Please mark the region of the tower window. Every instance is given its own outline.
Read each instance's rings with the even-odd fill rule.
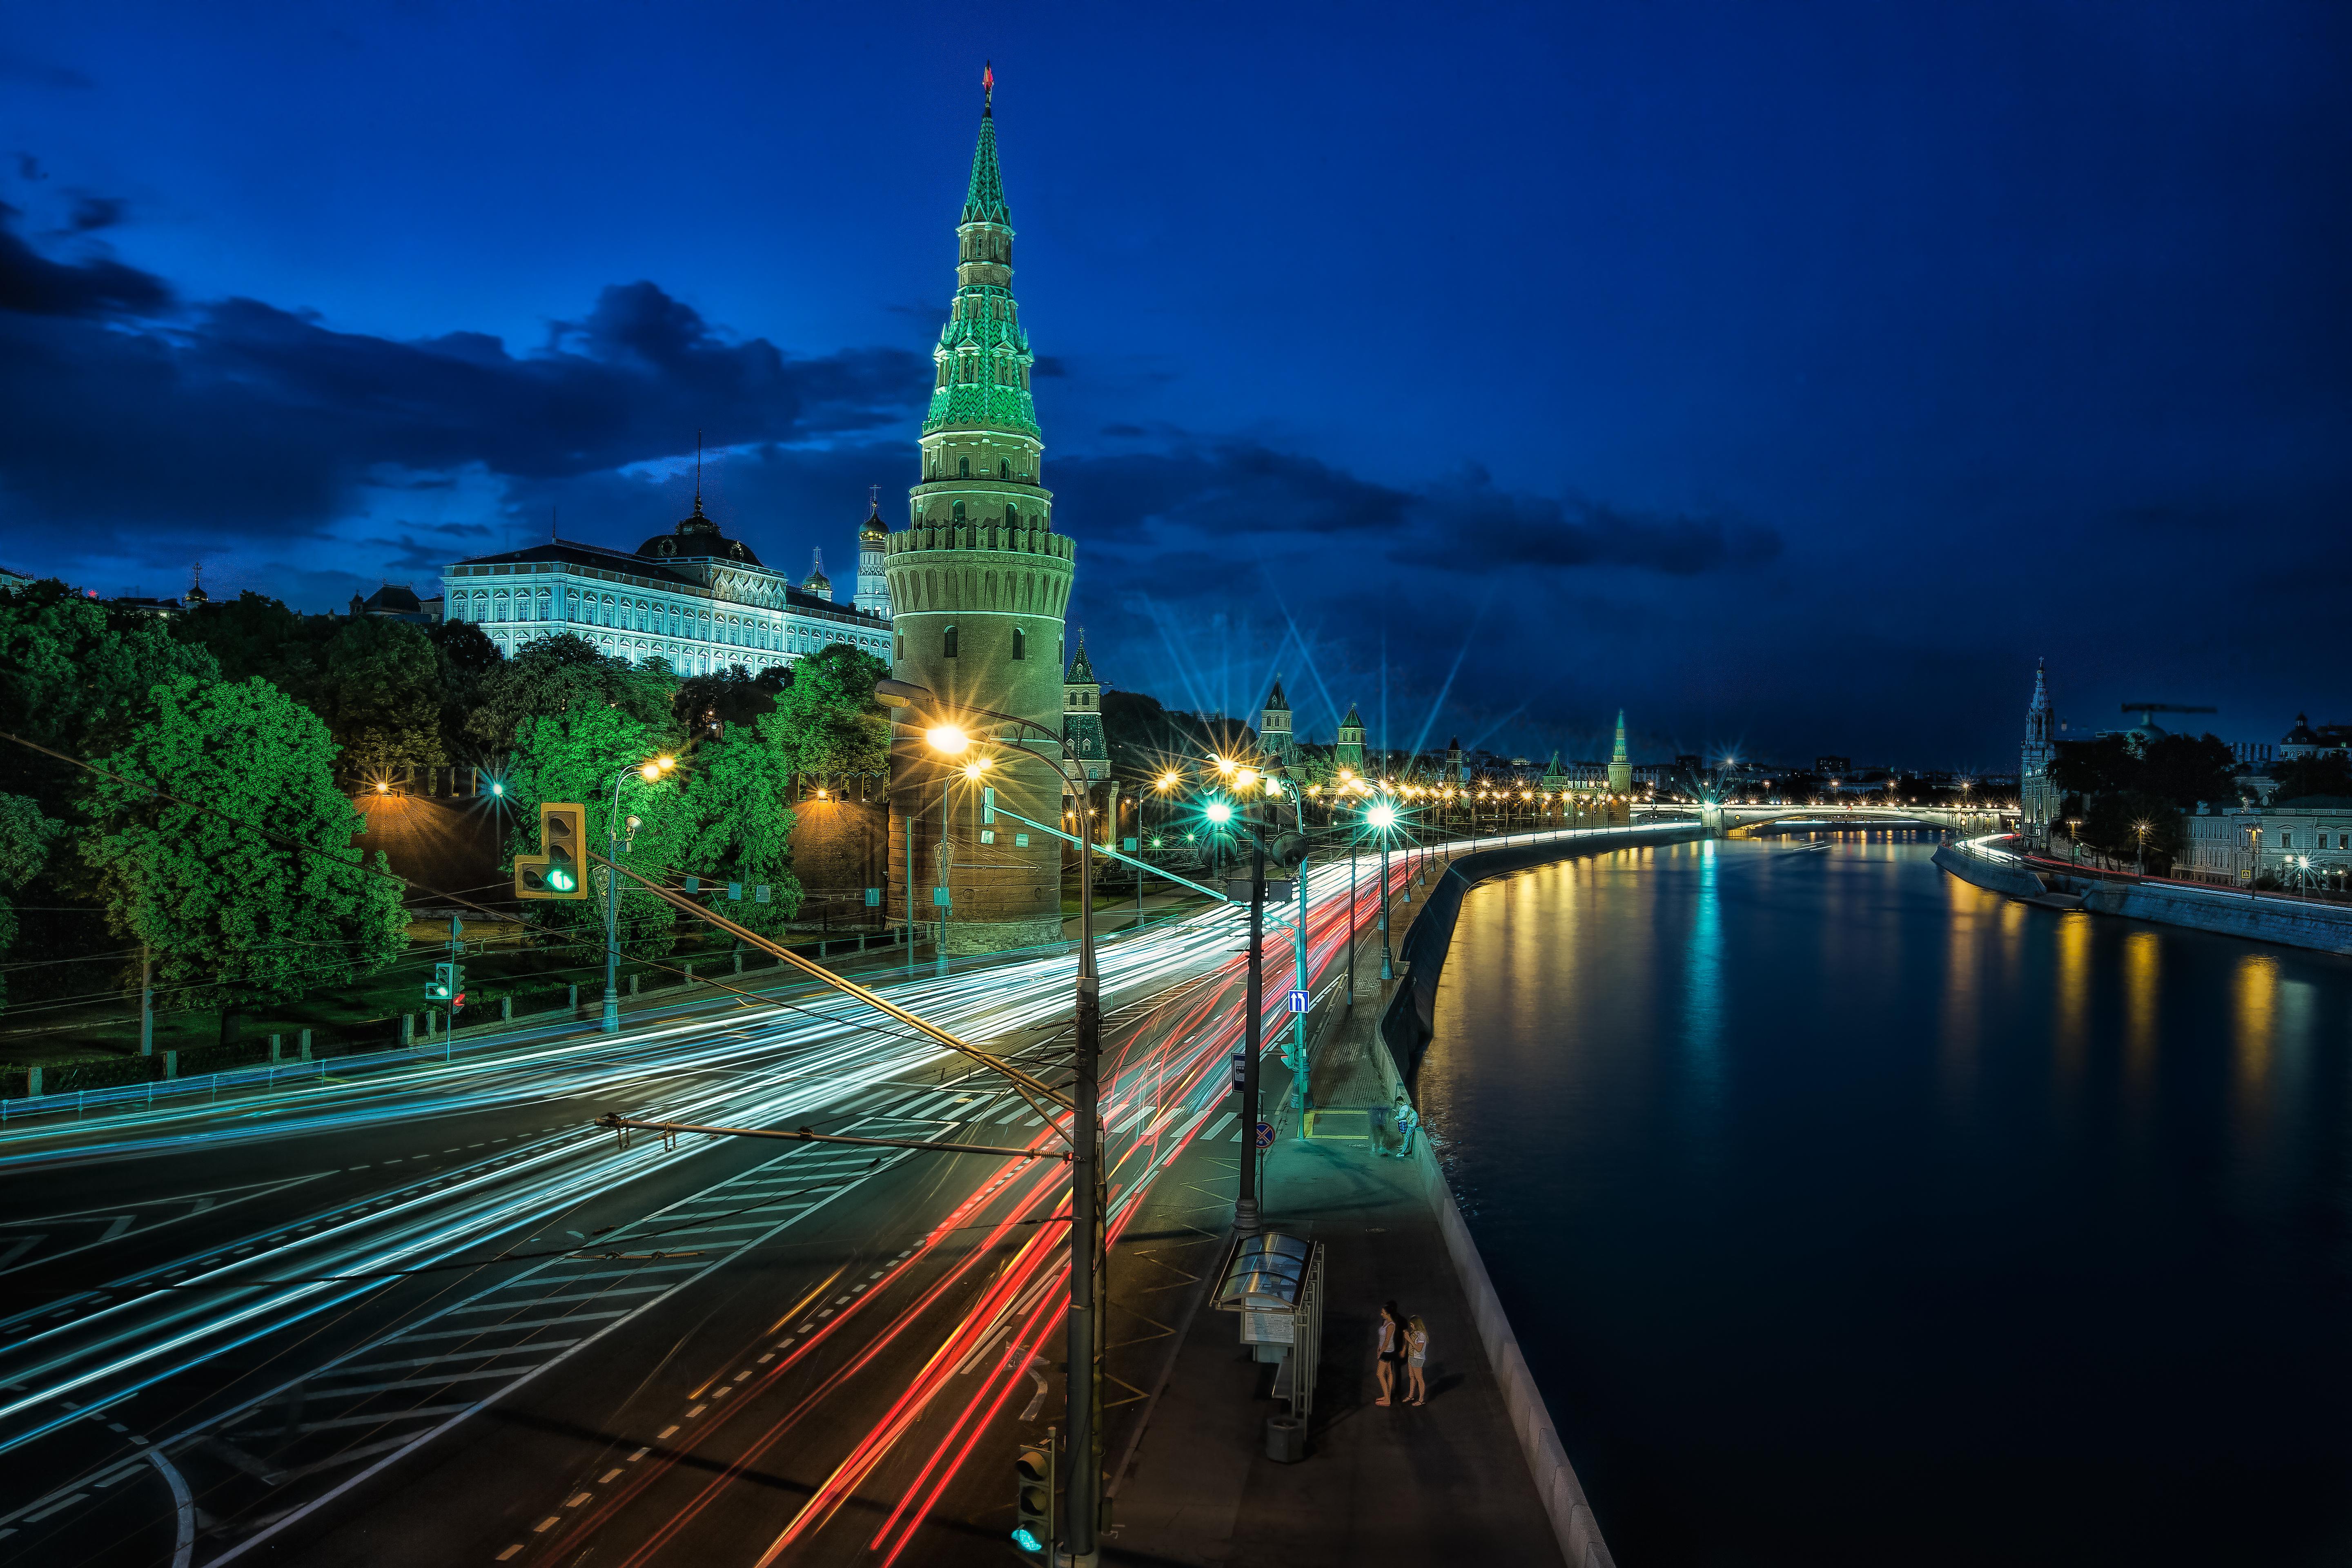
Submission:
[[[1005,521],[1008,527],[1018,528],[1021,523],[1021,515],[1017,508],[1008,507]]]
[[[905,638],[902,633],[895,637],[895,657],[898,661],[902,662],[906,659]]]
[[[970,461],[969,457],[958,458],[958,477],[970,479]]]
[[[1025,660],[1025,629],[1015,627],[1013,634],[1013,646],[1012,658],[1015,660]]]
[[[944,629],[943,637],[943,657],[950,658],[959,658],[959,629],[955,625],[950,625]]]
[[[952,503],[950,516],[952,523],[961,524],[966,521],[965,503],[960,500]]]
[[[1009,459],[1000,459],[1000,479],[1010,479],[1012,477],[1012,466]]]

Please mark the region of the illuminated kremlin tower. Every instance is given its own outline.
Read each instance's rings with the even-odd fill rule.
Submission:
[[[921,480],[911,489],[908,527],[886,538],[884,562],[892,623],[893,676],[933,689],[954,712],[987,708],[1016,715],[1058,736],[1064,710],[1064,621],[1074,573],[1073,542],[1052,531],[1052,495],[1041,486],[1042,447],[1030,386],[1034,356],[1011,289],[1013,234],[999,164],[990,79],[958,237],[957,289],[935,353],[936,384],[919,437]],[[1039,823],[1057,823],[1063,806],[1057,746],[1034,733],[974,718],[966,725],[995,763],[984,781],[963,779],[906,729],[893,743],[889,913],[924,924],[940,918],[936,889],[947,888],[945,932],[950,952],[991,952],[1059,939],[1062,841],[1002,816],[984,822],[989,800]]]
[[[1259,752],[1269,763],[1278,768],[1290,769],[1297,763],[1297,757],[1292,727],[1292,713],[1276,674],[1271,690],[1262,708],[1259,730]]]

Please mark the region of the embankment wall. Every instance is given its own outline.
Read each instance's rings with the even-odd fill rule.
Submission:
[[[1938,848],[1934,862],[1948,874],[1990,890],[2030,900],[2052,892],[2079,895],[2084,910],[2305,949],[2352,954],[2352,908],[2171,883],[2036,872],[2015,860],[1972,850],[1963,844],[1948,844]]]

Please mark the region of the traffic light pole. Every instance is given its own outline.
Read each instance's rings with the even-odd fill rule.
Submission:
[[[602,1033],[618,1034],[620,1026],[617,984],[617,899],[620,879],[616,866],[619,850],[619,797],[622,780],[635,768],[625,767],[617,772],[613,782],[612,803],[608,815],[607,889],[605,921],[607,935],[605,973],[602,1016]]]
[[[1093,1568],[1097,1561],[1102,1484],[1101,1443],[1100,1306],[1106,1211],[1099,1117],[1100,1004],[1093,931],[1091,855],[1083,847],[1079,858],[1080,940],[1076,986],[1075,1080],[1072,1086],[1073,1211],[1070,1231],[1071,1279],[1067,1346],[1067,1407],[1072,1467],[1068,1510],[1068,1560],[1074,1568]],[[1079,769],[1063,771],[1075,790],[1082,825],[1090,804],[1089,783]]]
[[[1252,860],[1241,1118],[1243,1148],[1234,1226],[1241,1236],[1255,1236],[1260,1227],[1256,1170],[1257,1161],[1256,1132],[1260,1097],[1260,1063],[1262,1046],[1263,943],[1266,858],[1263,837],[1253,831],[1251,837]]]

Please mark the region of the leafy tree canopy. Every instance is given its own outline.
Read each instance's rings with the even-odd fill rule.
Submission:
[[[2142,845],[2141,825],[2146,824],[2145,847],[2147,868],[2158,873],[2168,868],[2184,843],[2181,816],[2168,798],[2142,791],[2115,791],[2093,796],[2081,824],[2082,842],[2117,858],[2131,859],[2138,854]]]
[[[259,676],[307,704],[315,699],[323,647],[335,635],[339,623],[334,616],[298,614],[278,600],[247,590],[234,599],[215,602],[177,617],[170,624],[172,635],[182,642],[208,649],[218,662],[221,679],[235,682]]]
[[[669,738],[671,696],[678,679],[660,661],[641,668],[604,655],[584,637],[567,632],[534,641],[482,676],[478,703],[467,721],[467,737],[486,753],[521,749],[522,728],[533,719],[575,713],[593,707],[614,710],[662,742]]]
[[[739,923],[767,935],[781,930],[799,910],[803,889],[791,868],[790,836],[797,818],[790,805],[793,781],[778,751],[748,726],[728,725],[722,739],[696,746],[687,779],[685,805],[691,828],[682,869],[704,879],[705,896],[715,900],[730,881],[745,887],[741,901],[713,901],[712,907]],[[762,884],[770,889],[770,902],[760,904],[752,889]]]
[[[673,699],[673,721],[679,734],[716,737],[729,725],[751,725],[774,709],[776,699],[791,681],[791,672],[783,666],[769,666],[753,677],[745,666],[736,665],[719,674],[682,678]]]
[[[777,698],[773,710],[758,723],[759,733],[775,749],[784,773],[826,775],[882,772],[887,770],[890,724],[888,713],[873,696],[874,684],[887,674],[887,668],[875,656],[845,644],[835,644],[793,665],[789,683]]]
[[[2342,751],[2330,751],[2285,760],[2270,770],[2277,786],[2272,799],[2280,804],[2308,797],[2352,797],[2352,766]]]
[[[2049,772],[2061,790],[2090,799],[2111,794],[2137,793],[2161,797],[2175,808],[2192,809],[2200,801],[2216,805],[2235,804],[2241,793],[2234,776],[2235,762],[2227,744],[2212,736],[2165,735],[2150,741],[2142,754],[2134,753],[2123,734],[2113,734],[2089,742],[2062,742]]]
[[[326,646],[315,706],[340,746],[344,768],[379,775],[402,767],[437,767],[448,763],[441,729],[446,675],[441,652],[423,627],[386,617],[362,616],[344,621]]]
[[[603,856],[610,836],[624,842],[621,859],[631,869],[656,880],[683,867],[698,832],[698,821],[683,797],[688,771],[685,764],[648,784],[633,768],[666,751],[665,729],[611,704],[588,702],[521,721],[508,792],[521,815],[512,853],[538,853],[538,807],[544,801],[575,801],[587,806],[587,849]],[[619,945],[625,953],[641,957],[666,956],[675,946],[677,915],[663,900],[623,879],[619,909]],[[605,870],[591,858],[590,899],[531,902],[525,915],[572,942],[583,952],[603,952]],[[631,768],[620,780],[618,823],[613,817],[615,773]],[[626,826],[631,816],[639,818],[635,830]]]
[[[352,840],[365,822],[332,781],[333,745],[323,722],[265,680],[209,684],[183,677],[155,689],[155,713],[100,764],[131,783],[96,780],[82,801],[95,826],[81,839],[80,856],[96,876],[111,929],[155,952],[159,987],[169,987],[176,1005],[236,1008],[359,978],[389,963],[405,946],[402,891],[379,852],[371,867]],[[213,809],[160,800],[144,784]],[[241,824],[266,825],[273,838]]]
[[[214,679],[218,666],[209,651],[178,643],[161,619],[115,610],[69,591],[54,580],[0,595],[0,728],[77,756],[89,757],[121,745],[152,711],[152,689],[174,678]],[[60,816],[81,788],[79,771],[12,746],[0,746],[0,779],[37,799],[50,816]]]
[[[37,802],[26,796],[0,795],[0,953],[13,948],[18,931],[17,914],[7,893],[20,888],[38,875],[47,859],[50,845],[62,828],[43,816]],[[5,974],[0,974],[0,1004],[5,1004],[6,993]]]

